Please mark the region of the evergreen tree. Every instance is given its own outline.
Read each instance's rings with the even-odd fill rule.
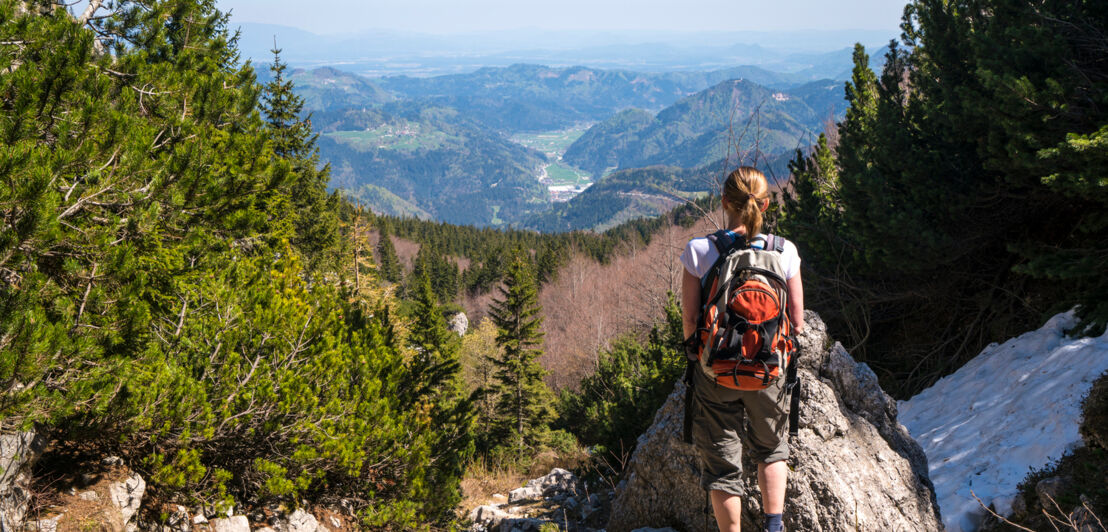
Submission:
[[[413,264],[413,270],[407,292],[411,298],[419,290],[418,279],[425,276],[429,278],[435,295],[442,302],[452,302],[457,295],[460,276],[457,264],[443,255],[441,251],[437,251],[433,242],[422,245]]]
[[[387,220],[382,220],[378,227],[379,233],[377,248],[379,274],[382,280],[395,284],[401,282],[403,275],[403,271],[390,236],[389,225]]]
[[[497,341],[503,350],[502,358],[495,361],[498,399],[497,410],[504,440],[521,458],[528,447],[538,443],[553,416],[553,394],[543,381],[544,371],[536,359],[542,354],[541,308],[538,302],[537,287],[526,263],[518,254],[510,266],[499,293],[501,297],[490,304],[490,315],[498,330]]]
[[[784,214],[780,222],[782,230],[796,241],[805,243],[805,250],[822,257],[834,256],[836,250],[842,247],[837,233],[841,223],[838,170],[834,155],[828,144],[827,136],[821,133],[811,153],[806,155],[798,149],[796,158],[790,164],[792,191],[784,196]]]
[[[839,185],[835,202],[838,224],[825,225],[826,236],[803,234],[807,269],[819,280],[809,293],[812,306],[821,310],[835,333],[851,342],[852,353],[871,364],[894,395],[910,395],[957,367],[989,343],[1038,326],[1044,316],[1079,304],[1085,332],[1100,332],[1108,318],[1105,244],[1108,240],[1108,201],[1100,164],[1108,158],[1104,133],[1108,119],[1108,70],[1101,59],[1108,46],[1108,11],[1094,2],[1049,2],[1034,4],[1012,0],[916,0],[905,9],[903,47],[892,43],[880,78],[868,70],[863,49],[856,47],[854,72],[846,93],[851,106],[840,126],[836,157]],[[825,222],[815,212],[828,198],[811,177],[825,163],[818,157],[796,163],[797,197],[785,227],[799,232]]]
[[[79,21],[57,2],[37,2],[29,13],[24,2],[0,1],[0,42],[19,44],[0,47],[0,176],[0,212],[7,224],[0,237],[0,423],[9,428],[37,426],[85,452],[119,453],[161,494],[217,506],[310,502],[322,495],[349,498],[367,526],[398,529],[420,529],[440,509],[429,485],[457,486],[445,464],[456,456],[435,455],[445,429],[435,425],[425,402],[406,400],[401,384],[413,381],[385,301],[343,294],[347,281],[304,263],[302,256],[341,256],[344,265],[357,262],[339,242],[306,242],[296,224],[306,218],[289,210],[300,186],[322,191],[325,178],[292,149],[278,155],[280,129],[263,122],[258,105],[259,86],[250,67],[239,64],[234,38],[212,0],[93,2],[93,16]],[[315,202],[329,216],[351,215],[349,204]]]
[[[329,165],[321,165],[316,144],[319,135],[312,131],[310,117],[301,118],[304,103],[302,98],[295,94],[292,81],[286,78],[287,65],[281,61],[280,50],[275,47],[272,51],[274,60],[270,68],[274,78],[264,86],[261,108],[264,114],[274,153],[289,164],[278,167],[277,179],[289,180],[287,201],[295,213],[293,243],[309,258],[310,266],[317,267],[326,262],[335,267],[334,251],[339,242],[339,223],[336,211],[340,198],[336,192],[328,196],[326,189],[329,178]],[[272,216],[284,218],[286,213],[276,212]],[[275,205],[279,210],[284,202]]]
[[[473,403],[464,393],[459,353],[460,341],[457,335],[449,330],[431,287],[426,271],[421,277],[416,299],[415,317],[410,338],[415,354],[411,362],[409,392],[415,395],[415,402],[425,402],[431,405],[431,426],[435,427],[436,436],[431,448],[432,477],[429,486],[431,493],[428,502],[430,514],[446,520],[461,497],[459,483],[467,463],[474,451],[473,424],[474,418]]]

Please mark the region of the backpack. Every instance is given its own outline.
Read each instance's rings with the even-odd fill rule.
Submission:
[[[782,368],[787,368],[796,351],[796,341],[792,334],[792,325],[787,312],[788,297],[782,258],[785,239],[776,236],[756,237],[750,241],[728,231],[720,231],[708,236],[719,252],[719,258],[701,280],[701,308],[697,322],[700,343],[697,355],[702,371],[719,385],[738,390],[751,391],[765,389],[781,376]],[[762,250],[751,245],[761,240]]]
[[[692,339],[695,345],[687,346],[690,359],[686,374],[686,383],[692,385],[691,371],[696,367],[718,385],[737,390],[752,391],[765,389],[784,375],[792,401],[790,415],[790,434],[796,435],[799,412],[799,381],[796,375],[798,346],[787,310],[788,294],[782,261],[785,239],[774,235],[758,236],[748,241],[742,236],[729,231],[718,231],[706,237],[716,246],[720,256],[701,280],[701,307],[697,321],[697,333]],[[686,414],[686,441],[688,437],[689,418]],[[762,244],[760,248],[751,245],[758,242]]]

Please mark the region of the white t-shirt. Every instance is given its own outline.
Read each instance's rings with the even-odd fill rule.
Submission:
[[[719,253],[714,244],[706,236],[690,240],[679,259],[690,274],[700,278],[704,276],[719,257]],[[785,240],[783,252],[783,258],[786,279],[791,279],[799,273],[800,265],[800,259],[797,248],[791,241]],[[751,245],[760,248],[764,245],[764,241],[756,240]],[[758,234],[764,238],[766,234]]]

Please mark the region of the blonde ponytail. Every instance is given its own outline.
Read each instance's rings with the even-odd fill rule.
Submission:
[[[733,228],[741,224],[745,226],[747,235],[752,236],[761,232],[763,218],[761,206],[766,204],[768,200],[768,186],[765,176],[755,168],[747,166],[743,166],[732,172],[724,183],[723,194],[730,208],[727,212],[730,218],[729,225]]]

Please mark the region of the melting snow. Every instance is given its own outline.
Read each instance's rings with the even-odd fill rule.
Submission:
[[[1032,468],[1041,468],[1082,443],[1079,433],[1080,404],[1098,376],[1108,370],[1108,332],[1097,338],[1066,338],[1063,332],[1077,322],[1072,312],[1056,315],[1040,329],[999,344],[991,344],[965,366],[909,400],[899,402],[899,418],[924,449],[947,532],[971,532],[977,530],[986,514],[971,492],[1002,515],[1010,515],[1018,484]]]

